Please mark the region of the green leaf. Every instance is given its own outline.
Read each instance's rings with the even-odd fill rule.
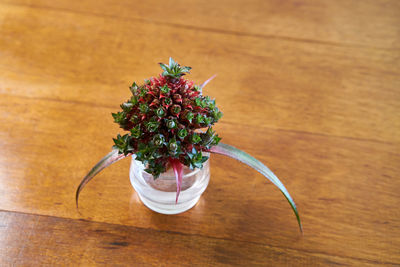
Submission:
[[[126,155],[132,152],[133,148],[130,144],[130,138],[128,134],[122,136],[119,134],[118,134],[116,139],[113,138],[113,140],[115,144],[113,147],[114,149],[118,149],[120,153],[124,153]]]
[[[168,71],[168,66],[163,63],[159,63],[160,67],[165,71]]]
[[[157,147],[158,145],[158,147],[163,145],[165,142],[165,137],[161,134],[157,134],[156,135],[155,134],[153,138],[153,142]]]
[[[302,226],[298,212],[295,204],[289,193],[279,179],[275,175],[271,170],[262,163],[247,153],[227,144],[220,143],[208,150],[213,153],[221,154],[235,159],[242,162],[253,168],[262,174],[268,179],[276,186],[278,187],[285,197],[291,206],[293,211],[294,212],[298,222],[301,233],[302,231]]]
[[[217,145],[221,138],[219,138],[215,131],[213,131],[212,127],[209,127],[206,132],[207,133],[203,133],[199,134],[201,135],[202,142],[201,144],[208,149],[212,146],[215,145]]]
[[[130,100],[130,101],[134,107],[138,102],[138,97],[136,96],[132,96]]]
[[[130,87],[129,88],[133,95],[134,94],[135,95],[136,94],[139,87],[138,86],[136,83],[137,82],[133,82],[132,86]]]
[[[140,128],[140,124],[137,125],[131,129],[131,134],[133,138],[138,139],[142,134],[142,132]]]
[[[126,102],[120,105],[120,106],[123,110],[123,111],[127,113],[128,112],[132,109],[133,105],[131,102]]]
[[[156,111],[156,115],[160,118],[164,117],[166,114],[166,112],[164,108],[163,107],[159,107]]]
[[[182,67],[180,71],[180,72],[185,73],[189,73],[191,69],[191,67],[187,66],[183,67]]]
[[[213,119],[210,117],[204,117],[204,124],[206,124],[208,126],[211,124]]]
[[[204,123],[204,118],[201,114],[197,114],[196,118],[196,122],[199,124]]]
[[[149,173],[153,175],[154,179],[157,179],[161,173],[165,172],[166,168],[165,168],[164,164],[155,162],[156,161],[152,160],[150,161],[149,162],[148,167],[144,170]]]
[[[181,111],[181,106],[179,105],[173,105],[171,109],[171,113],[174,115],[176,115],[180,113]]]
[[[207,157],[202,155],[201,149],[200,151],[198,151],[193,147],[192,151],[187,153],[187,154],[185,158],[186,164],[189,165],[190,169],[200,168],[200,170],[203,166],[203,163],[209,158]]]
[[[151,132],[155,132],[158,128],[160,124],[160,123],[153,118],[149,121],[144,123],[146,124],[145,125],[147,129],[147,131]]]
[[[201,137],[197,134],[195,132],[191,137],[191,142],[192,144],[196,144],[202,141]]]
[[[170,129],[173,129],[177,127],[177,123],[175,119],[166,119],[166,123],[165,121],[166,126]]]
[[[141,98],[143,98],[147,95],[148,91],[148,89],[144,87],[140,88],[138,92],[138,96]]]
[[[151,161],[161,157],[162,156],[159,152],[158,154],[158,146],[152,143],[154,142],[150,142],[148,143],[140,143],[139,142],[137,151],[135,152],[136,156],[136,160],[142,161],[142,162],[145,166],[147,163],[151,163]]]
[[[180,129],[177,134],[180,139],[184,139],[188,134],[188,133],[187,129],[183,128],[184,129]]]
[[[163,71],[162,75],[166,77],[177,78],[179,78],[187,73],[191,70],[191,67],[185,66],[182,67],[170,57],[169,60],[169,64],[168,66],[164,65],[166,64],[160,63],[160,67],[164,70]]]
[[[112,150],[112,151],[100,160],[89,172],[83,179],[79,185],[76,192],[76,206],[78,209],[78,205],[79,195],[80,193],[88,182],[93,178],[101,171],[105,168],[118,161],[130,155],[119,154],[119,150]]]
[[[169,68],[171,68],[175,66],[176,64],[176,63],[172,58],[171,56],[169,59]]]
[[[193,118],[194,118],[194,114],[192,112],[188,112],[186,115],[186,119],[191,123]]]
[[[145,114],[146,113],[149,111],[149,107],[147,103],[143,103],[139,104],[139,106],[140,112]]]
[[[212,115],[216,123],[223,115],[222,112],[217,109],[219,108],[216,108],[212,111]]]
[[[170,89],[167,85],[165,85],[161,87],[160,90],[163,94],[165,94],[169,93]]]
[[[169,106],[173,103],[172,102],[171,98],[167,97],[168,98],[163,98],[163,105]]]
[[[202,101],[201,97],[199,97],[195,99],[195,102],[196,106],[200,106],[199,107],[202,105]]]
[[[137,115],[133,114],[130,119],[131,122],[135,124],[137,124],[139,121],[139,119]]]
[[[179,143],[175,140],[177,139],[173,138],[169,141],[168,146],[168,148],[170,155],[176,155],[179,151],[180,150]]]
[[[113,119],[114,117],[114,122],[118,123],[119,124],[123,123],[125,119],[126,115],[124,112],[118,112],[116,113],[112,113]]]

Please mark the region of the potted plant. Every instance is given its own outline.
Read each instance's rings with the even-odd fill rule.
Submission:
[[[128,156],[132,156],[130,175],[132,184],[144,204],[150,208],[160,213],[173,214],[182,212],[190,208],[196,203],[208,184],[210,174],[208,161],[210,154],[221,154],[235,159],[250,166],[262,174],[274,184],[285,196],[294,212],[301,231],[301,223],[295,203],[282,183],[265,165],[250,155],[230,145],[221,143],[219,135],[211,128],[222,117],[222,113],[210,97],[202,95],[202,88],[214,77],[199,85],[182,77],[192,69],[186,66],[181,66],[171,58],[168,65],[159,63],[163,71],[159,76],[145,80],[144,84],[139,85],[134,82],[130,88],[132,95],[130,99],[120,105],[121,111],[112,114],[114,120],[124,130],[129,132],[123,135],[118,134],[114,141],[114,145],[112,151],[99,161],[82,180],[76,191],[76,203],[78,208],[79,194],[84,187],[95,175],[108,166]]]

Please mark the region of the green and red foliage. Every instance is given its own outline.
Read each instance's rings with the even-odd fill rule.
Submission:
[[[76,194],[76,201],[77,207],[80,192],[87,183],[103,169],[125,157],[133,155],[146,166],[145,171],[153,175],[154,180],[170,166],[175,171],[177,190],[176,199],[177,203],[181,187],[183,172],[183,165],[193,168],[202,168],[203,163],[209,158],[202,153],[207,152],[224,155],[235,159],[251,167],[259,172],[279,188],[289,203],[297,219],[300,229],[302,228],[296,205],[285,187],[270,169],[261,162],[247,153],[227,144],[219,143],[220,137],[213,131],[212,127],[223,115],[216,106],[214,100],[202,95],[202,89],[213,77],[209,79],[200,86],[184,78],[185,74],[189,73],[191,67],[182,67],[171,58],[168,65],[159,63],[163,71],[159,76],[148,79],[141,86],[134,83],[130,88],[132,95],[130,99],[121,105],[121,111],[112,114],[115,122],[128,133],[122,136],[118,134],[114,141],[113,150],[97,163],[83,179],[77,189]]]
[[[114,148],[126,155],[131,153],[136,155],[136,159],[146,165],[146,171],[156,178],[165,171],[168,164],[172,158],[193,169],[200,168],[207,159],[202,153],[218,143],[220,139],[211,126],[220,119],[222,114],[215,104],[215,100],[201,94],[202,87],[197,85],[183,77],[192,68],[188,67],[182,67],[171,58],[168,65],[160,63],[163,72],[157,77],[153,77],[147,80],[141,86],[134,83],[130,88],[132,95],[130,99],[121,105],[121,112],[111,114],[118,125],[129,133],[122,136],[118,135],[114,140]]]

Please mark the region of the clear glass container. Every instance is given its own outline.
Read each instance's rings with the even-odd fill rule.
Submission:
[[[187,166],[183,166],[183,175],[180,195],[176,204],[176,178],[172,169],[170,168],[156,179],[150,174],[144,171],[145,167],[140,161],[136,161],[134,157],[132,157],[130,172],[130,180],[133,187],[138,194],[141,201],[150,209],[159,213],[166,214],[176,214],[184,212],[193,207],[198,201],[208,185],[210,177],[210,172],[209,159],[203,164],[203,168],[192,170]],[[209,156],[209,153],[203,153],[205,156]]]

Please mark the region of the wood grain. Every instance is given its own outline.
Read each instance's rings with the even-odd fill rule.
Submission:
[[[335,256],[340,255],[357,259],[366,258],[370,261],[395,262],[399,259],[395,252],[400,245],[400,239],[387,234],[396,231],[399,220],[397,205],[399,201],[397,194],[400,184],[396,178],[396,163],[400,161],[397,146],[380,143],[273,130],[221,123],[217,129],[224,138],[224,142],[233,143],[264,161],[280,176],[297,202],[303,219],[305,233],[302,238],[297,231],[295,219],[283,197],[275,188],[254,171],[218,156],[213,157],[211,183],[198,206],[189,212],[176,216],[155,215],[139,202],[129,183],[128,174],[128,159],[101,173],[83,193],[81,199],[81,215],[74,208],[74,189],[89,167],[108,151],[115,128],[110,120],[101,120],[108,112],[103,108],[83,107],[79,104],[5,96],[0,106],[9,111],[7,117],[12,120],[19,117],[20,121],[14,121],[15,127],[25,131],[12,131],[7,135],[3,132],[3,139],[8,141],[1,145],[10,153],[1,159],[1,187],[5,192],[2,203],[3,209],[77,219],[83,217],[89,220],[171,231],[266,244],[305,251],[312,251]],[[97,125],[92,130],[94,134],[82,135],[82,119],[89,125]],[[12,121],[3,120],[0,125],[10,125]],[[6,167],[17,163],[22,169]],[[370,199],[371,191],[376,196]],[[16,144],[13,140],[23,140]],[[352,245],[342,246],[343,242]]]
[[[266,40],[261,38],[175,28],[167,25],[135,22],[42,8],[18,7],[3,5],[0,11],[4,19],[0,33],[4,37],[0,42],[2,54],[0,81],[0,93],[10,93],[30,97],[50,98],[65,101],[77,101],[93,105],[112,106],[116,107],[130,96],[128,87],[134,79],[139,82],[151,75],[158,75],[158,62],[164,61],[171,55],[194,67],[192,78],[200,83],[217,72],[218,76],[207,88],[206,93],[214,97],[225,114],[224,120],[233,123],[247,123],[250,116],[255,125],[263,125],[276,129],[284,129],[393,142],[400,142],[400,121],[395,117],[386,114],[395,114],[399,107],[399,56],[398,51],[367,48],[328,45],[284,40]],[[241,97],[256,104],[237,107],[241,101]],[[49,42],[41,41],[51,35]]]
[[[0,265],[13,266],[62,265],[113,265],[254,266],[400,265],[400,231],[400,181],[398,176],[400,163],[400,98],[399,7],[397,2],[319,1],[249,1],[215,2],[212,9],[199,2],[139,2],[123,1],[114,3],[85,0],[76,3],[68,1],[16,1],[0,1],[0,172]],[[190,77],[200,83],[216,72],[219,76],[207,86],[205,93],[215,97],[225,116],[215,128],[225,142],[245,150],[266,163],[282,180],[298,205],[304,226],[304,235],[299,234],[289,206],[279,191],[252,169],[220,156],[211,157],[212,175],[210,185],[198,204],[191,211],[175,216],[158,215],[141,204],[128,179],[129,159],[124,160],[101,173],[82,193],[80,214],[74,207],[74,192],[80,180],[95,162],[110,150],[113,138],[120,131],[110,116],[129,95],[128,85],[134,80],[139,81],[159,72],[157,64],[170,56],[194,68]]]
[[[361,47],[362,46],[386,48],[399,48],[399,35],[398,26],[400,22],[400,5],[398,1],[392,0],[379,1],[367,0],[361,3],[356,0],[339,0],[334,2],[326,0],[320,1],[316,0],[306,1],[292,0],[283,2],[278,0],[266,1],[253,0],[243,1],[237,0],[231,1],[227,0],[215,1],[206,5],[200,0],[194,0],[189,2],[182,0],[176,0],[165,2],[154,0],[144,2],[124,0],[116,2],[111,0],[102,1],[101,6],[95,0],[85,0],[77,2],[43,0],[39,1],[23,0],[2,0],[3,3],[25,7],[52,10],[96,16],[103,18],[110,18],[132,22],[136,21],[150,23],[158,25],[168,25],[180,29],[193,29],[198,31],[228,33],[243,36],[255,36],[268,39],[291,39],[307,42],[317,42]]]
[[[167,232],[103,223],[92,222],[84,220],[75,220],[52,217],[5,212],[0,212],[2,227],[0,231],[1,240],[4,245],[7,241],[8,246],[1,246],[0,253],[4,263],[11,265],[101,265],[105,264],[120,265],[151,266],[168,266],[172,265],[185,266],[238,266],[248,265],[257,266],[264,266],[266,261],[273,259],[274,263],[278,265],[289,265],[293,262],[303,265],[324,266],[331,264],[337,265],[352,264],[367,266],[373,266],[373,264],[363,261],[307,252],[299,252],[294,250],[247,242],[238,242],[230,240],[206,237],[199,235],[189,235],[173,232]],[[10,232],[19,234],[10,235]]]

